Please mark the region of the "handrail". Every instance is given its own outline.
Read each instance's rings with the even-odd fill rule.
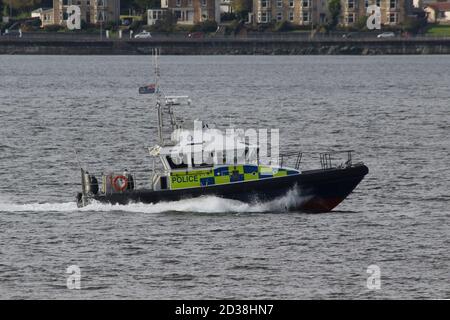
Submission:
[[[319,155],[322,170],[329,169],[341,166],[347,167],[352,165],[352,154],[356,150],[348,149],[346,150],[332,150],[320,152],[300,152],[302,151],[294,152],[290,152],[284,153],[279,155],[279,164],[282,168],[287,160],[295,156],[294,164],[294,168],[298,170],[302,162],[304,154],[308,154]],[[333,165],[333,160],[335,160],[332,156],[338,154],[347,154],[347,159],[345,163],[338,165],[340,166]]]
[[[335,167],[332,162],[332,157],[330,156],[337,154],[347,153],[347,161],[345,161],[345,167],[348,167],[352,165],[352,152],[354,152],[354,150],[332,150],[334,151],[323,152],[319,154],[322,169],[330,169]],[[343,167],[343,164],[339,165]]]
[[[284,153],[279,155],[279,166],[282,167],[284,167],[283,166],[285,159],[288,159],[295,156],[295,161],[294,168],[298,170],[300,166],[301,160],[303,156],[303,153],[299,151],[297,152],[292,152]]]

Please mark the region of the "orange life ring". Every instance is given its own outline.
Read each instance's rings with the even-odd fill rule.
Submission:
[[[122,192],[127,188],[128,184],[128,180],[125,176],[121,175],[117,176],[116,176],[113,181],[113,186],[116,191],[119,192],[119,191]],[[119,179],[123,181],[123,185],[121,186],[117,183]]]

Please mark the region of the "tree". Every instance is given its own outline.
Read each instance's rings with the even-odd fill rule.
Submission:
[[[135,7],[144,11],[148,9],[155,8],[159,8],[160,6],[160,0],[135,0],[133,1],[134,7]]]
[[[210,32],[214,32],[216,31],[218,26],[216,21],[211,20],[207,20],[200,23],[200,27],[201,31],[206,33]]]
[[[292,24],[290,22],[286,21],[281,21],[283,22],[278,22],[275,24],[274,31],[279,32],[285,32],[292,31],[294,28]]]
[[[354,26],[355,26],[355,28],[361,31],[366,31],[367,29],[367,23],[368,17],[366,16],[361,16],[356,22]]]
[[[174,31],[175,26],[177,22],[177,17],[174,15],[172,11],[168,10],[164,12],[162,19],[156,21],[156,22],[153,28],[156,31],[169,33]]]
[[[417,33],[421,31],[427,24],[427,19],[425,18],[417,18],[407,17],[403,23],[402,24],[403,30],[409,32],[416,34]]]
[[[41,6],[45,8],[52,8],[53,6],[53,0],[42,0],[41,2]]]
[[[338,24],[339,22],[339,17],[341,13],[341,5],[340,0],[329,0],[328,4],[328,8],[330,15],[330,20],[329,24],[331,28],[335,28]]]
[[[13,8],[20,11],[26,11],[34,8],[41,4],[41,0],[10,0],[10,1],[12,8]]]
[[[242,19],[246,17],[248,14],[248,12],[252,11],[253,1],[251,0],[231,0],[231,5],[233,9],[233,12]]]

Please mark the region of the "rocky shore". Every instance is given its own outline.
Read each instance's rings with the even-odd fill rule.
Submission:
[[[61,39],[15,39],[0,39],[0,54],[28,54],[51,55],[129,55],[150,54],[153,48],[161,48],[163,54],[172,55],[369,55],[428,54],[450,54],[450,39],[380,39],[354,40],[350,39],[314,40],[304,40],[244,39],[218,39],[214,38],[196,39],[162,39],[140,40],[113,40],[71,39],[67,40]]]

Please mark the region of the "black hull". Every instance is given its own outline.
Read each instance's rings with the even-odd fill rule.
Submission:
[[[246,202],[252,202],[256,201],[265,202],[277,199],[290,194],[290,202],[286,204],[286,209],[310,212],[329,212],[345,199],[356,187],[368,172],[368,168],[364,165],[356,165],[344,169],[310,170],[296,175],[229,184],[187,189],[155,191],[148,189],[141,189],[105,195],[98,195],[91,198],[103,203],[120,204],[124,205],[132,202],[151,203],[175,201],[209,195]]]

